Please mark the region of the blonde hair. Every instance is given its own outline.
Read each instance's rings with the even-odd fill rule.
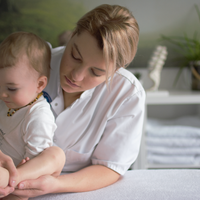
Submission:
[[[112,63],[114,67],[111,70],[111,79],[116,70],[121,67],[127,67],[131,62],[135,56],[139,39],[139,28],[138,24],[136,20],[132,14],[127,8],[117,5],[112,5],[104,4],[97,7],[84,15],[77,23],[77,25],[73,33],[72,38],[75,34],[79,34],[83,31],[86,30],[93,36],[97,39],[99,47],[103,50],[104,60],[105,58],[107,72],[106,76],[108,81],[108,72],[109,64]]]
[[[29,60],[30,64],[41,76],[43,75],[49,78],[50,74],[50,69],[51,51],[49,45],[42,39],[36,35],[32,33],[24,32],[15,32],[8,36],[0,45],[0,68],[12,66],[14,66],[24,54],[26,54]]]

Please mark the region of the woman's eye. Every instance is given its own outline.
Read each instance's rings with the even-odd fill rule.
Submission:
[[[72,51],[71,54],[71,55],[74,60],[80,61],[81,59],[75,57]]]
[[[9,91],[16,91],[18,89],[14,88],[8,88]]]
[[[93,75],[97,77],[100,77],[101,75],[96,74],[94,70],[93,69],[91,70]]]

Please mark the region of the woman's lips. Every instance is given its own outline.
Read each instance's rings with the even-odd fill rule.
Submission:
[[[70,86],[75,87],[79,87],[79,86],[71,82],[72,81],[65,76],[66,81]]]

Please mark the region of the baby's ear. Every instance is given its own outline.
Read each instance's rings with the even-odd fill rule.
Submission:
[[[42,92],[45,87],[46,87],[47,83],[47,77],[46,76],[42,76],[38,78],[38,88],[37,92],[39,93]]]

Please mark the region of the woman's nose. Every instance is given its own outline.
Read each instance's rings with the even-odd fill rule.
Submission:
[[[71,74],[73,81],[79,82],[83,80],[85,76],[86,72],[86,69],[83,67],[79,66],[79,67],[74,68]]]

